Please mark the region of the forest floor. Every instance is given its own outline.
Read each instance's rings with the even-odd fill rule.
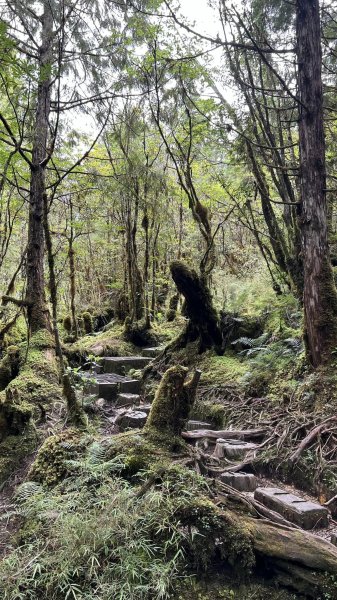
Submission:
[[[169,597],[176,600],[266,599],[281,600],[308,597],[300,593],[277,587],[276,581],[261,564],[251,578],[234,576],[218,565],[215,557],[194,577],[193,559],[186,580],[170,555],[170,563],[162,548],[152,546],[146,536],[149,514],[159,528],[164,527],[162,520],[168,509],[164,483],[154,498],[150,495],[140,503],[134,499],[134,487],[148,472],[149,466],[140,447],[133,449],[133,438],[130,447],[112,451],[119,430],[113,418],[115,410],[106,403],[104,409],[79,386],[78,393],[89,416],[89,425],[86,431],[76,433],[61,414],[45,424],[43,436],[51,444],[28,458],[2,487],[0,498],[2,517],[0,523],[0,549],[5,558],[0,566],[0,575],[9,582],[0,586],[4,598],[11,600],[30,598],[57,599],[125,598],[132,600]],[[263,445],[244,468],[257,474],[260,483],[281,486],[285,489],[302,493],[302,497],[322,503],[334,496],[337,486],[335,425],[337,381],[334,368],[313,373],[304,364],[303,353],[295,331],[268,331],[257,341],[241,340],[239,349],[232,344],[222,357],[211,351],[199,355],[193,345],[174,354],[163,354],[155,361],[156,369],[144,379],[143,400],[152,400],[161,376],[168,366],[178,363],[202,371],[198,394],[191,417],[207,422],[215,429],[266,429]],[[122,339],[122,326],[112,325],[105,332],[87,336],[66,348],[76,381],[77,365],[100,364],[101,356],[131,356],[140,353],[140,349]],[[110,531],[112,510],[114,535],[121,536],[122,548],[114,549],[125,562],[119,574],[109,572],[115,587],[114,595],[95,562],[101,563],[101,555],[90,546],[94,530],[105,549],[105,530]],[[185,320],[179,317],[174,323],[166,323],[152,331],[157,345],[164,346],[180,332]],[[90,552],[90,575],[84,593],[79,580],[85,571]],[[336,598],[334,580],[321,599]],[[135,549],[131,542],[137,530],[143,546]],[[179,475],[175,474],[174,495],[185,494],[179,487]],[[319,534],[326,537],[336,530],[335,522]],[[111,475],[114,471],[125,474],[111,483]],[[120,531],[126,515],[130,518],[122,536]],[[137,566],[137,578],[134,574],[133,560]],[[59,565],[51,557],[55,551]],[[115,497],[113,510],[110,499]]]

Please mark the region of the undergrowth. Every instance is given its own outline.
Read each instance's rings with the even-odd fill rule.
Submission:
[[[84,457],[70,461],[69,470],[75,473],[52,488],[33,481],[26,482],[18,488],[13,513],[4,515],[4,519],[21,519],[21,526],[16,536],[15,547],[0,563],[0,595],[3,600],[143,600],[168,598],[174,584],[187,574],[186,563],[192,565],[196,571],[207,569],[216,548],[215,538],[224,535],[223,526],[210,504],[206,499],[207,485],[199,476],[178,466],[167,465],[164,478],[158,478],[158,484],[142,491],[142,487],[132,485],[120,476],[125,467],[123,454],[109,459],[105,447],[94,441]],[[250,569],[250,551],[244,541],[232,543],[245,568]],[[157,473],[142,473],[145,480]],[[227,533],[231,537],[234,533],[229,529]]]

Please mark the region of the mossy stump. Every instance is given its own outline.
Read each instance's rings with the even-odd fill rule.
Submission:
[[[200,371],[196,371],[191,379],[187,380],[188,369],[182,366],[178,365],[168,369],[164,375],[156,393],[145,428],[146,433],[160,435],[168,439],[178,437],[181,433],[188,420],[190,412],[194,402],[201,373]]]

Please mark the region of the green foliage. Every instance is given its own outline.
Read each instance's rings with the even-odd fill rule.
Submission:
[[[67,598],[93,600],[98,597],[102,600],[162,600],[170,597],[174,583],[188,574],[186,567],[187,556],[202,571],[207,568],[219,547],[224,558],[246,572],[252,567],[253,557],[249,541],[204,495],[208,491],[205,482],[194,473],[173,465],[167,466],[165,474],[158,477],[153,487],[142,493],[117,475],[124,467],[122,455],[109,460],[101,445],[93,442],[84,458],[70,462],[77,472],[49,490],[35,482],[28,482],[19,488],[16,495],[16,506],[13,517],[20,516],[22,526],[17,536],[17,546],[0,563],[0,592],[4,600],[63,600]],[[153,470],[142,475],[146,479],[157,472]]]

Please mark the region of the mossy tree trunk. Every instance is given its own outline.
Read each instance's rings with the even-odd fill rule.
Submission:
[[[204,279],[197,274],[195,270],[189,268],[182,262],[178,261],[174,261],[170,267],[172,277],[176,285],[178,292],[184,296],[185,302],[185,313],[189,320],[189,324],[185,333],[181,341],[181,345],[185,344],[199,337],[200,341],[199,350],[201,353],[210,348],[214,347],[218,353],[221,353],[222,343],[222,337],[219,325],[218,315],[213,305],[210,291]]]
[[[45,300],[44,261],[44,232],[43,219],[46,169],[50,156],[48,149],[49,121],[51,102],[52,72],[54,35],[53,28],[53,16],[49,4],[45,1],[43,14],[41,18],[42,25],[41,42],[39,49],[39,81],[37,94],[32,151],[32,158],[30,166],[30,190],[29,213],[27,259],[27,281],[26,302],[28,309],[28,315],[29,329],[32,334],[44,328],[50,328],[49,315]]]

